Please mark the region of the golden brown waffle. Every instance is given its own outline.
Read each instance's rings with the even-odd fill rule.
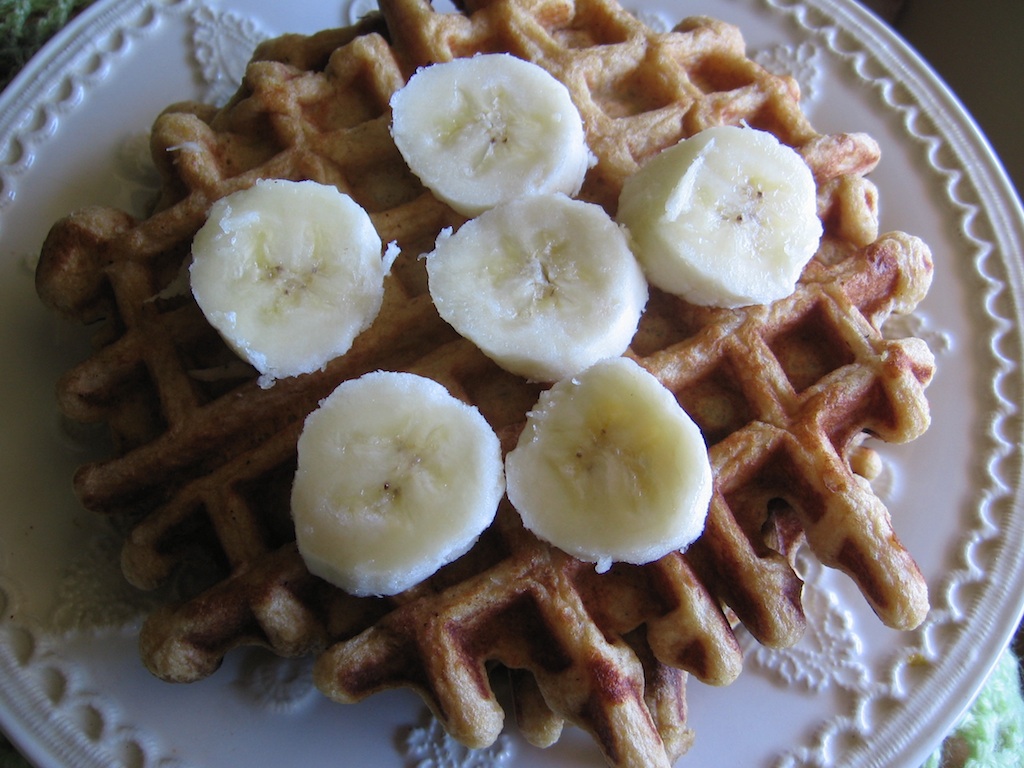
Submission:
[[[671,33],[653,33],[609,0],[479,0],[461,14],[435,14],[424,0],[381,0],[382,13],[352,28],[278,39],[260,47],[235,98],[221,110],[193,104],[171,106],[153,125],[153,154],[165,184],[155,213],[142,221],[110,208],[81,211],[53,226],[37,272],[38,292],[51,307],[87,323],[103,319],[96,352],[59,382],[60,406],[72,419],[108,423],[116,446],[110,459],[82,467],[74,485],[85,506],[135,520],[121,557],[126,578],[144,589],[156,588],[181,569],[217,567],[211,587],[156,611],[142,628],[141,647],[146,666],[162,678],[185,682],[212,674],[230,648],[256,642],[284,655],[317,654],[316,683],[331,698],[350,702],[392,685],[414,687],[455,737],[474,747],[492,742],[503,722],[488,676],[508,669],[519,727],[532,742],[550,745],[567,719],[591,732],[612,766],[666,766],[689,746],[683,686],[688,672],[713,685],[728,683],[740,672],[740,652],[727,615],[772,647],[795,643],[804,628],[800,582],[789,561],[802,540],[826,563],[849,573],[884,622],[900,629],[918,625],[928,608],[924,580],[893,532],[886,509],[855,471],[866,434],[897,442],[915,438],[929,425],[923,389],[932,375],[932,356],[918,339],[885,340],[879,329],[890,313],[910,312],[928,289],[932,265],[926,246],[901,232],[878,238],[875,189],[864,177],[879,161],[877,145],[865,135],[818,135],[802,114],[794,81],[770,75],[747,58],[739,31],[709,18],[687,19]],[[815,174],[826,237],[792,297],[771,305],[737,310],[698,308],[655,290],[629,354],[660,378],[696,420],[708,440],[717,483],[705,534],[690,550],[642,567],[617,565],[603,575],[527,534],[507,504],[473,550],[417,587],[391,599],[354,598],[308,574],[295,548],[287,501],[301,421],[340,381],[374,369],[411,370],[434,378],[482,411],[510,449],[540,389],[501,370],[436,316],[417,254],[430,250],[438,232],[463,220],[427,193],[405,167],[389,136],[388,100],[418,66],[482,51],[508,51],[542,65],[567,84],[583,116],[597,161],[580,196],[613,209],[623,180],[649,156],[706,126],[745,123],[771,131],[802,154]],[[382,238],[402,246],[378,321],[323,371],[259,388],[256,374],[231,354],[178,283],[190,244],[213,200],[271,176],[333,183],[367,208]]]

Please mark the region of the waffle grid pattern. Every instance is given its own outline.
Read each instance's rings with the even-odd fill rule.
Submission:
[[[794,81],[770,75],[746,58],[739,31],[714,19],[686,19],[673,33],[655,34],[608,0],[498,0],[474,3],[462,14],[436,14],[422,0],[381,0],[382,12],[352,28],[272,41],[259,48],[236,97],[221,110],[198,104],[173,105],[153,125],[153,156],[164,179],[163,196],[151,217],[140,221],[109,208],[83,210],[54,225],[37,271],[38,293],[51,307],[87,323],[103,319],[96,353],[66,374],[59,386],[60,407],[73,419],[110,424],[115,455],[78,471],[75,488],[86,507],[136,519],[121,554],[125,575],[135,585],[152,590],[189,567],[211,574],[208,587],[154,612],[141,631],[142,659],[159,677],[186,682],[210,675],[232,647],[259,642],[286,656],[315,653],[317,686],[338,701],[354,701],[393,685],[415,687],[454,736],[472,746],[488,745],[502,729],[503,715],[491,685],[498,670],[507,670],[520,729],[536,744],[552,744],[567,719],[591,732],[611,765],[667,766],[689,746],[684,689],[686,674],[724,685],[739,673],[741,658],[731,624],[738,620],[766,645],[789,646],[803,632],[800,585],[789,560],[804,540],[823,561],[850,574],[884,622],[903,629],[921,621],[928,602],[921,575],[894,535],[886,509],[850,465],[863,455],[865,434],[897,442],[915,438],[929,423],[923,392],[934,364],[923,342],[884,339],[880,328],[890,313],[911,311],[927,289],[932,265],[925,245],[901,232],[877,237],[876,192],[865,176],[879,159],[877,145],[863,135],[819,136],[802,115]],[[769,306],[735,310],[704,309],[655,291],[629,354],[660,378],[702,427],[710,446],[717,484],[706,533],[690,550],[642,567],[617,565],[602,575],[528,535],[507,505],[470,554],[393,599],[355,599],[309,575],[295,549],[287,504],[301,420],[341,381],[379,368],[421,372],[478,406],[510,449],[540,388],[503,372],[440,320],[430,303],[419,254],[430,249],[438,232],[463,220],[423,190],[405,167],[388,134],[388,98],[419,65],[499,49],[535,61],[566,82],[584,118],[596,163],[580,196],[613,209],[623,180],[656,151],[707,126],[744,123],[771,131],[802,153],[815,175],[826,236],[793,297]],[[260,178],[312,179],[336,185],[367,208],[383,240],[401,246],[379,318],[350,351],[320,372],[266,386],[219,341],[181,285],[189,244],[213,201]]]

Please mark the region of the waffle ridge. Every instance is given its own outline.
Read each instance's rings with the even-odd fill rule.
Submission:
[[[194,567],[208,582],[151,613],[140,632],[141,657],[153,674],[172,681],[193,681],[213,673],[231,648],[258,643],[284,656],[315,655],[315,683],[330,698],[348,703],[397,685],[416,689],[452,735],[475,748],[494,742],[505,716],[494,690],[504,674],[520,729],[535,745],[553,744],[566,720],[590,731],[611,766],[668,766],[691,745],[684,694],[687,675],[721,686],[738,676],[742,657],[732,624],[739,621],[760,643],[781,648],[799,640],[805,622],[793,557],[805,545],[823,562],[849,574],[883,622],[901,630],[919,625],[928,607],[925,580],[893,531],[888,511],[857,471],[867,435],[894,442],[913,440],[929,426],[925,389],[935,366],[923,341],[886,338],[881,329],[889,315],[911,312],[928,290],[932,266],[927,246],[904,232],[878,234],[876,189],[866,177],[879,161],[878,145],[866,134],[817,134],[801,111],[795,81],[768,73],[748,58],[738,29],[710,18],[686,18],[671,32],[654,32],[610,0],[470,0],[460,14],[436,14],[425,0],[380,0],[381,11],[349,28],[268,41],[257,50],[237,95],[222,108],[185,102],[166,109],[153,124],[152,153],[163,180],[161,199],[147,219],[97,206],[72,214],[50,230],[37,271],[37,292],[50,307],[85,323],[100,321],[96,353],[66,373],[57,387],[60,407],[71,419],[108,424],[115,445],[110,458],[81,467],[73,482],[85,507],[133,519],[122,552],[123,573],[139,588],[157,589]],[[417,255],[430,250],[439,231],[464,220],[419,186],[390,140],[388,99],[417,68],[439,60],[503,50],[537,63],[566,83],[583,117],[596,159],[579,196],[613,211],[623,181],[656,152],[708,126],[743,123],[770,131],[800,152],[814,174],[825,235],[793,295],[774,304],[731,310],[695,307],[655,289],[628,355],[659,378],[700,425],[709,445],[716,485],[705,533],[690,549],[644,566],[615,565],[604,575],[533,537],[505,501],[494,524],[466,556],[394,598],[354,598],[308,574],[297,551],[287,505],[296,443],[305,416],[341,381],[381,368],[428,375],[480,409],[510,450],[542,387],[506,373],[438,318]],[[312,179],[340,187],[367,209],[383,240],[401,246],[379,317],[347,353],[318,372],[266,386],[224,346],[180,283],[190,243],[213,201],[262,178]]]

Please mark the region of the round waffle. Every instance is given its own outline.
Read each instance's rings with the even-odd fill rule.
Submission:
[[[768,646],[790,646],[804,631],[800,581],[790,561],[803,542],[825,563],[849,574],[884,623],[902,630],[919,625],[928,609],[925,581],[894,533],[886,508],[850,464],[860,467],[867,435],[898,443],[918,437],[930,423],[923,391],[933,372],[932,356],[920,339],[886,339],[880,329],[890,314],[912,311],[931,283],[931,257],[924,243],[904,233],[878,234],[875,187],[865,178],[879,160],[878,146],[867,135],[819,135],[801,112],[796,82],[767,72],[747,57],[739,30],[711,18],[687,18],[669,33],[653,32],[610,0],[477,0],[456,14],[436,14],[425,0],[381,0],[381,11],[351,28],[277,39],[260,46],[235,97],[222,108],[183,103],[169,108],[153,124],[152,152],[163,179],[161,200],[142,221],[112,209],[84,209],[55,224],[46,241],[37,273],[38,294],[55,310],[100,327],[96,353],[64,375],[57,390],[61,409],[74,420],[108,423],[115,444],[111,458],[82,467],[73,481],[84,506],[133,520],[121,557],[126,579],[144,589],[156,588],[184,568],[215,574],[206,587],[154,612],[141,630],[142,657],[154,675],[185,682],[211,674],[234,646],[259,643],[283,655],[316,654],[315,681],[326,695],[348,703],[394,685],[417,689],[450,733],[472,747],[491,743],[504,725],[490,677],[507,669],[520,728],[534,744],[551,744],[567,720],[591,732],[611,766],[666,766],[690,745],[683,690],[687,673],[713,684],[730,683],[742,666],[734,621]],[[431,377],[482,412],[510,450],[541,388],[502,370],[440,320],[430,301],[420,254],[430,250],[439,231],[464,220],[427,192],[405,166],[389,134],[389,98],[420,65],[495,50],[536,62],[567,85],[582,115],[596,160],[579,196],[613,210],[623,181],[656,152],[708,126],[743,123],[771,132],[800,153],[814,173],[825,234],[794,295],[770,305],[731,310],[697,307],[655,289],[628,354],[660,379],[702,428],[714,467],[715,490],[704,535],[689,549],[644,566],[616,565],[603,575],[528,534],[507,502],[473,550],[416,587],[392,598],[354,598],[309,574],[296,551],[288,506],[297,437],[306,415],[342,381],[376,369],[407,370]],[[309,179],[335,185],[366,208],[383,240],[401,246],[379,317],[346,354],[315,373],[259,387],[257,373],[233,356],[180,285],[191,242],[213,201],[263,178]]]

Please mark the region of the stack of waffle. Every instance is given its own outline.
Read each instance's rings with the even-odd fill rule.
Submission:
[[[285,656],[316,654],[316,683],[327,696],[348,703],[394,685],[415,688],[454,737],[475,748],[493,742],[504,723],[490,680],[500,670],[510,676],[519,728],[534,744],[552,744],[566,720],[591,732],[611,766],[667,766],[690,745],[683,690],[687,673],[714,685],[730,683],[740,671],[737,621],[762,643],[779,648],[797,641],[805,624],[793,552],[805,543],[822,562],[848,573],[885,624],[902,629],[920,624],[929,606],[922,575],[893,532],[888,513],[867,482],[865,435],[898,442],[916,438],[930,423],[924,394],[934,363],[923,341],[884,339],[880,327],[891,314],[911,312],[930,286],[929,249],[906,233],[878,234],[875,187],[865,178],[879,160],[878,146],[865,134],[820,135],[800,111],[797,85],[751,62],[736,28],[708,18],[688,18],[669,33],[654,32],[609,0],[471,0],[459,14],[436,14],[425,0],[380,0],[381,11],[350,28],[276,39],[260,46],[235,97],[221,109],[192,103],[171,106],[154,122],[151,152],[163,178],[161,201],[145,220],[106,207],[82,210],[57,223],[46,240],[37,274],[38,293],[55,310],[99,327],[96,353],[62,377],[59,405],[71,419],[109,424],[115,447],[109,459],[82,467],[73,482],[85,507],[132,521],[122,554],[123,573],[138,588],[154,589],[192,567],[213,576],[205,587],[152,613],[141,633],[142,658],[155,675],[186,682],[210,675],[232,647],[257,643]],[[419,254],[430,250],[439,232],[464,220],[419,185],[389,137],[389,98],[420,65],[499,50],[539,64],[568,86],[583,119],[596,161],[579,196],[613,212],[623,181],[656,152],[709,126],[742,123],[771,132],[800,153],[813,171],[825,234],[794,295],[773,304],[732,310],[697,307],[655,289],[628,355],[657,376],[701,427],[709,446],[716,485],[705,533],[690,549],[644,566],[616,565],[603,575],[529,534],[507,502],[473,550],[416,587],[392,598],[355,598],[309,574],[296,549],[288,502],[303,418],[342,381],[376,369],[412,371],[435,379],[483,413],[510,450],[541,387],[505,372],[440,320],[431,303]],[[314,373],[259,387],[257,373],[233,356],[180,284],[192,241],[213,201],[263,178],[309,179],[336,186],[366,208],[384,242],[397,241],[403,252],[387,281],[383,310],[348,353]]]

